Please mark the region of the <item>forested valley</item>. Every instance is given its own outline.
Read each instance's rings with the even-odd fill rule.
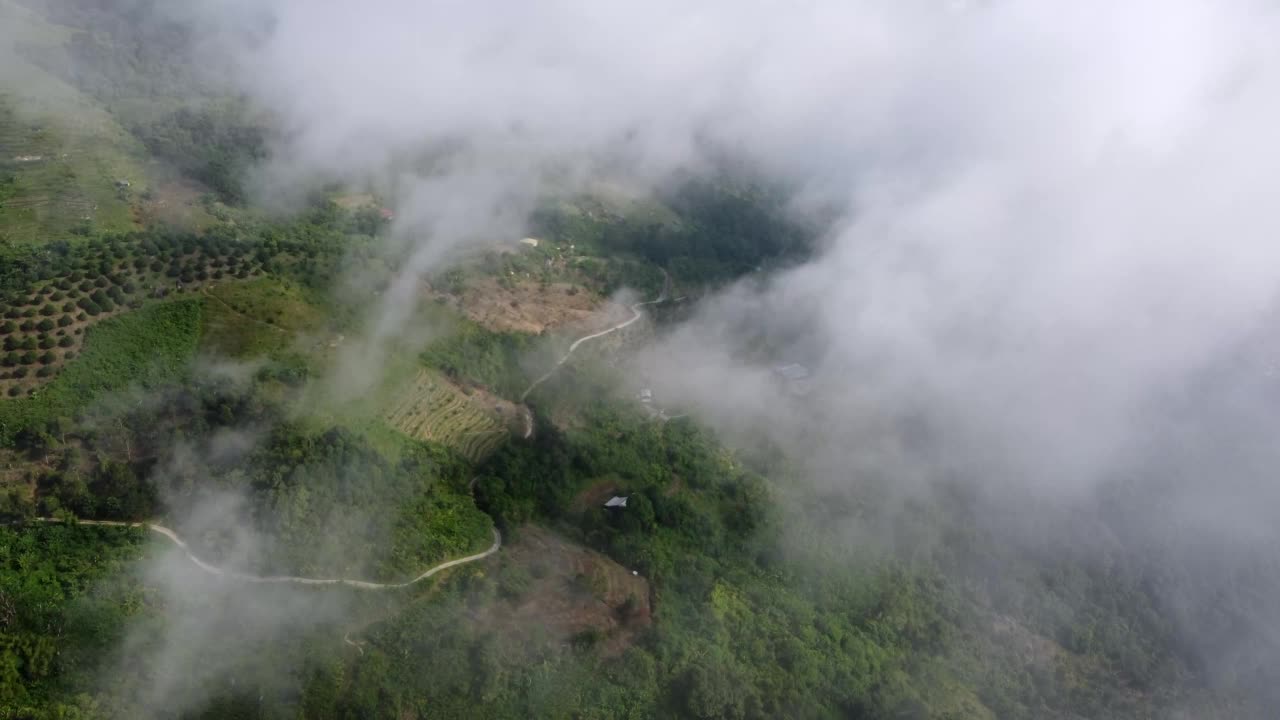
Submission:
[[[474,102],[466,83],[417,106],[412,90],[451,68],[328,78],[311,114],[361,130],[308,135],[309,121],[263,99],[290,86],[245,83],[243,64],[336,56],[355,67],[380,46],[344,56],[337,46],[367,31],[389,49],[404,43],[380,2],[322,41],[277,48],[274,34],[334,8],[170,6],[151,0],[0,0],[0,324],[0,718],[799,718],[988,719],[1269,718],[1278,705],[1275,534],[1247,510],[1267,512],[1273,374],[1264,337],[1204,353],[1116,424],[1142,429],[1079,494],[1045,486],[1040,474],[1070,483],[1096,459],[1078,450],[1114,427],[1037,407],[1022,394],[984,395],[1008,374],[1097,402],[1085,353],[1037,368],[1036,342],[1072,330],[1072,314],[1037,316],[1000,337],[1014,313],[1002,292],[1055,295],[1049,271],[998,284],[999,270],[1032,257],[1074,266],[1063,248],[982,246],[1006,199],[1000,176],[939,169],[905,181],[885,170],[932,152],[960,165],[968,154],[928,144],[951,116],[916,100],[907,148],[857,152],[859,182],[846,208],[820,190],[843,173],[836,144],[777,148],[741,107],[700,118],[681,149],[698,157],[667,167],[634,121],[597,134],[562,124],[609,121],[613,108],[571,109],[610,83],[556,85],[529,103],[527,121],[450,114],[440,101]],[[461,56],[482,80],[500,45],[541,73],[581,62],[572,48],[531,45],[523,26]],[[772,73],[757,87],[735,76],[688,106],[778,90]],[[1008,477],[973,458],[1037,455],[1036,477]],[[583,163],[540,156],[604,138],[620,148]],[[927,404],[940,389],[1007,423],[958,428],[973,408]],[[820,124],[877,137],[895,122],[852,123],[823,105]],[[1019,214],[1038,211],[1066,172],[1010,200]],[[975,252],[944,254],[924,240],[955,224]],[[976,293],[934,287],[938,268],[992,283]],[[1165,301],[1106,339],[1156,333]],[[920,213],[898,220],[910,196],[951,184]],[[643,67],[670,74],[663,56],[684,41],[646,49]],[[782,167],[816,167],[801,179],[773,176],[752,152]],[[287,153],[327,154],[317,170]],[[852,352],[830,328],[856,327]],[[803,102],[803,93],[782,93],[771,110]],[[1128,157],[1117,131],[1109,161]],[[991,440],[977,451],[954,436]],[[1109,395],[1126,390],[1104,372]]]

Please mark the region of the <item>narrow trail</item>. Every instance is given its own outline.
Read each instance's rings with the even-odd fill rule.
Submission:
[[[214,300],[226,308],[234,314],[246,320],[278,332],[287,333],[285,329],[279,327],[250,316],[238,310],[221,298],[208,292],[207,288],[202,286],[199,290],[203,296]]]
[[[397,583],[383,583],[343,578],[311,578],[295,576],[264,576],[245,573],[218,567],[195,556],[185,541],[172,530],[166,527],[151,523],[135,523],[119,521],[77,520],[78,524],[86,525],[120,527],[141,527],[164,536],[180,549],[194,565],[210,574],[248,582],[310,585],[314,586],[339,585],[368,590],[385,590],[403,588],[416,584],[446,569],[483,559],[497,552],[501,546],[501,535],[497,529],[493,528],[494,543],[483,552],[443,562],[431,567],[408,581]],[[39,522],[56,523],[63,522],[56,518],[37,518]]]
[[[640,309],[642,306],[664,302],[667,298],[671,285],[670,275],[663,269],[664,285],[658,297],[652,300],[636,303],[628,307],[634,315],[627,320],[604,330],[581,337],[573,342],[566,353],[557,361],[553,367],[540,377],[535,380],[520,396],[519,400],[522,404],[531,392],[548,379],[569,359],[577,348],[583,343],[612,333],[625,328],[639,320],[643,315]],[[526,427],[526,438],[531,434],[532,424],[528,423]]]

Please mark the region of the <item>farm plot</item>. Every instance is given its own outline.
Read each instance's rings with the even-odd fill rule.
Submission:
[[[135,228],[130,212],[132,192],[129,188],[142,182],[143,173],[131,153],[133,145],[122,129],[100,116],[96,125],[70,128],[50,117],[20,117],[13,108],[18,99],[0,94],[0,237],[7,243],[33,243],[85,234],[89,228],[123,231]]]
[[[250,253],[248,245],[231,241],[199,241],[187,236],[149,238],[143,242],[127,239],[85,239],[60,257],[58,272],[30,281],[26,287],[8,288],[0,293],[0,394],[9,399],[32,394],[42,385],[53,379],[80,350],[89,327],[107,318],[127,313],[159,300],[202,292],[213,282],[226,297],[216,309],[232,309],[210,319],[209,345],[218,349],[238,350],[249,341],[236,345],[226,339],[238,340],[248,334],[241,328],[282,325],[274,334],[282,334],[312,319],[316,313],[275,284],[251,283],[245,288],[221,288],[219,284],[261,278],[262,264]],[[221,318],[233,329],[220,331],[216,321]],[[259,313],[263,320],[245,319],[242,314]],[[288,313],[289,323],[280,313]]]
[[[482,401],[464,392],[435,374],[421,369],[391,404],[383,417],[395,428],[409,436],[439,443],[451,448],[473,461],[479,460],[497,448],[508,437],[508,431],[495,413],[482,406]]]

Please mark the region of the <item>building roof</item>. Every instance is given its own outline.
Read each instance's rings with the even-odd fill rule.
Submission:
[[[605,507],[626,507],[628,496],[616,496],[605,502]]]

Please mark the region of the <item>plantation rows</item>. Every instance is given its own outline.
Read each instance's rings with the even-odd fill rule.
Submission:
[[[507,439],[508,435],[506,429],[499,428],[494,430],[473,433],[462,438],[456,450],[465,457],[473,461],[478,461],[493,452]]]
[[[49,252],[30,258],[0,279],[0,343],[0,391],[11,397],[33,392],[40,383],[53,377],[61,366],[79,352],[85,329],[99,320],[141,305],[148,299],[200,290],[201,282],[253,276],[261,271],[260,263],[249,255],[248,246],[232,241],[175,237],[164,238],[97,240],[77,245],[53,244]]]
[[[407,435],[436,442],[448,446],[471,460],[477,460],[491,452],[507,437],[507,431],[495,418],[476,407],[469,398],[438,380],[426,371],[421,371],[412,383],[385,415],[389,423]]]

